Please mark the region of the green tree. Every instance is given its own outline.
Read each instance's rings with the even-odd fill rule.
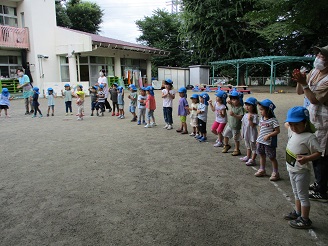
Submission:
[[[323,0],[319,0],[314,2],[309,0],[257,0],[256,2],[255,9],[245,15],[245,20],[249,21],[252,30],[256,32],[273,45],[275,50],[279,51],[283,55],[302,55],[312,53],[312,45],[328,45],[328,19],[326,18],[328,11],[327,1]]]
[[[181,24],[181,21],[178,14],[171,14],[163,10],[158,9],[154,11],[152,16],[146,17],[142,20],[136,21],[136,24],[142,33],[137,39],[137,41],[143,44],[161,49],[170,52],[170,56],[159,56],[153,58],[153,63],[155,66],[154,73],[157,66],[172,66],[177,67],[189,65],[187,62],[188,58],[188,55],[185,51],[184,47],[184,43],[180,41],[179,36],[179,28]]]
[[[71,28],[73,29],[96,34],[100,31],[100,24],[102,23],[103,11],[100,6],[94,3],[88,1],[76,0],[68,0],[63,6],[60,2],[56,4],[57,25]]]

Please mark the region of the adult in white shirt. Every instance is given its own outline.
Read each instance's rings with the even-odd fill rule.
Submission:
[[[107,76],[106,78],[105,74],[106,76],[104,68],[99,71],[99,77],[96,86],[103,85],[103,90],[105,94],[105,106],[111,113],[112,109],[108,101],[109,90]]]

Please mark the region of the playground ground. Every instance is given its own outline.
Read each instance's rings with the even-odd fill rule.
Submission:
[[[181,135],[175,132],[179,124],[177,113],[178,98],[174,103],[174,129],[170,131],[162,129],[163,122],[160,91],[156,91],[157,107],[155,114],[158,126],[149,130],[130,122],[131,118],[126,104],[126,119],[120,120],[106,112],[105,117],[90,117],[89,98],[86,99],[85,108],[86,115],[84,121],[77,121],[75,116],[64,116],[64,100],[57,97],[54,117],[33,118],[24,115],[24,102],[20,100],[13,100],[10,110],[11,118],[5,119],[3,113],[0,122],[1,147],[0,152],[0,245],[328,245],[328,204],[311,202],[311,218],[313,222],[313,230],[299,230],[291,228],[281,216],[292,210],[293,197],[285,164],[286,130],[282,127],[278,142],[277,156],[282,180],[274,183],[269,181],[269,177],[259,178],[254,177],[255,168],[244,166],[237,157],[221,153],[222,148],[213,148],[214,135],[209,132],[208,143],[200,143],[188,135]],[[273,94],[256,92],[245,97],[253,96],[260,100],[270,98],[277,106],[276,115],[282,126],[288,108],[302,104],[302,97],[295,94],[292,89],[285,93]],[[46,99],[40,99],[42,113],[46,115]],[[209,112],[208,122],[212,123],[215,115]],[[268,173],[271,173],[271,166],[268,162]],[[241,143],[243,155],[246,148]],[[210,97],[214,99],[214,93],[210,93]],[[188,91],[188,97],[193,92]]]

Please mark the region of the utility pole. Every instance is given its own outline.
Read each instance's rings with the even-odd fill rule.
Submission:
[[[167,6],[171,6],[171,13],[174,14],[172,13],[177,13],[179,12],[179,8],[181,1],[179,0],[171,0],[166,2]]]

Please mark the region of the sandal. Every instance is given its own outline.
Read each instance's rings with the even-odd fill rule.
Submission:
[[[232,154],[230,155],[234,156],[238,156],[242,154],[241,153],[240,150],[234,150]]]
[[[180,133],[181,131],[182,133],[182,129],[177,129],[176,132]]]
[[[230,145],[224,145],[222,152],[223,153],[227,153],[228,151],[231,147]]]

